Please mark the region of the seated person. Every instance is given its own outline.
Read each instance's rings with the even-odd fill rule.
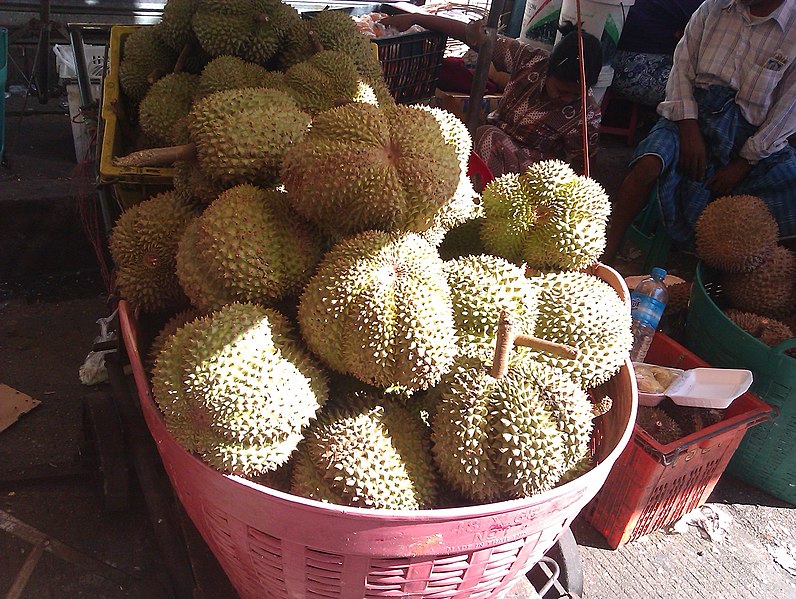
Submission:
[[[796,26],[796,3],[791,0],[706,0],[693,15],[676,49],[672,71],[667,84],[665,101],[657,107],[662,117],[636,149],[630,171],[618,190],[603,260],[609,263],[614,259],[628,227],[646,203],[655,184],[664,224],[675,243],[692,244],[695,222],[708,202],[721,196],[746,194],[761,197],[779,224],[781,238],[796,236],[796,151],[787,141],[796,130]]]
[[[496,177],[509,172],[521,173],[533,162],[556,158],[569,162],[578,172],[583,172],[583,152],[577,32],[572,28],[551,51],[535,49],[519,40],[498,35],[491,61],[497,70],[508,72],[511,76],[497,109],[488,116],[488,124],[479,128],[474,137],[475,149]],[[484,35],[483,22],[465,22],[421,13],[408,13],[385,18],[380,22],[403,31],[416,24],[427,29],[440,31],[477,49]],[[584,31],[583,38],[586,83],[589,88],[597,81],[602,65],[602,54],[599,40]],[[589,146],[591,153],[597,149],[600,116],[598,107],[589,89],[587,116]]]
[[[676,46],[690,17],[703,0],[637,0],[628,10],[627,15],[612,63],[615,72],[611,86],[612,91],[624,98],[646,105],[654,107],[664,99],[666,83],[672,66],[672,57]]]

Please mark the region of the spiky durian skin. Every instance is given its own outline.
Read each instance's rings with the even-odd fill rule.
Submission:
[[[552,488],[566,472],[587,454],[592,425],[588,395],[568,377],[517,355],[511,362],[508,373],[499,379],[493,378],[489,371],[490,361],[473,358],[461,358],[453,369],[431,393],[438,396],[432,423],[433,453],[441,474],[450,485],[472,500],[491,501],[530,496]]]
[[[289,209],[284,191],[264,190],[251,185],[239,185],[224,192],[206,208],[198,220],[197,245],[201,253],[201,264],[236,300],[272,305],[284,297],[298,292],[306,282],[321,256],[321,241],[315,232]]]
[[[115,224],[110,236],[109,245],[112,257],[116,266],[116,283],[122,297],[136,307],[148,312],[165,311],[185,304],[185,297],[180,287],[175,270],[175,261],[178,244],[183,232],[194,216],[194,209],[184,198],[173,192],[163,192],[124,211]]]
[[[734,307],[741,310],[775,318],[783,317],[792,312],[796,301],[796,255],[782,246],[776,246],[764,262],[753,271],[744,273],[726,273],[720,278],[728,302]]]
[[[661,409],[656,407],[643,406],[639,406],[636,423],[662,445],[666,445],[682,437],[683,431],[674,419]]]
[[[471,153],[473,144],[471,135],[465,124],[455,115],[441,108],[418,105],[418,108],[428,111],[434,116],[438,123],[443,136],[447,143],[453,146],[456,150],[459,161],[463,171],[466,171]]]
[[[516,333],[533,334],[537,316],[537,305],[536,290],[525,276],[524,270],[499,257],[484,254],[477,256],[465,256],[445,263],[445,274],[451,290],[455,323],[460,344],[479,343],[494,347],[500,314],[503,309],[513,315]]]
[[[188,308],[178,312],[168,320],[158,333],[150,346],[147,354],[149,366],[153,364],[162,350],[166,342],[178,329],[202,315],[200,311],[195,308]]]
[[[216,92],[196,102],[189,116],[191,137],[197,148],[197,159],[200,166],[212,179],[227,183],[259,181],[267,184],[275,181],[286,150],[304,136],[311,120],[309,115],[298,109],[294,100],[285,93],[277,90],[256,88]]]
[[[207,269],[198,243],[199,229],[198,216],[186,228],[179,242],[176,255],[176,273],[180,286],[192,305],[201,311],[206,312],[233,302],[235,298],[230,290],[225,287],[212,272]]]
[[[368,104],[352,103],[317,114],[308,135],[288,149],[281,169],[282,181],[290,193],[296,210],[332,237],[338,238],[369,229],[423,231],[429,228],[438,209],[453,197],[459,182],[460,168],[453,148],[445,143],[435,119],[429,113],[415,108],[399,106],[387,111]]]
[[[395,235],[377,231],[367,231],[341,241],[325,255],[301,296],[298,309],[298,319],[302,334],[311,350],[333,369],[352,375],[365,383],[384,388],[396,386],[411,390],[424,389],[435,384],[451,365],[456,352],[456,341],[450,293],[443,271],[443,264],[433,247],[414,234]]]
[[[349,506],[398,510],[412,510],[436,507],[438,491],[435,472],[423,425],[418,418],[398,402],[365,394],[357,394],[326,405],[315,422],[307,429],[294,470],[292,493]]]
[[[607,195],[597,181],[576,174],[568,164],[558,160],[548,160],[533,164],[522,174],[507,174],[490,181],[482,193],[485,218],[481,231],[481,238],[488,251],[518,264],[524,262],[533,268],[578,270],[592,265],[604,251],[607,221],[611,206]]]
[[[600,385],[616,373],[627,358],[632,342],[630,309],[608,283],[590,274],[574,271],[542,274],[529,279],[537,289],[539,314],[534,335],[540,338],[569,345],[578,350],[578,357],[574,359],[560,357],[534,350],[522,349],[529,352],[539,361],[561,369],[568,373],[584,388],[590,388]]]
[[[301,345],[290,322],[276,311],[251,304],[234,304],[185,325],[170,337],[157,359],[153,373],[154,397],[163,413],[166,426],[177,442],[190,451],[196,452],[209,464],[222,471],[248,476],[269,472],[286,463],[302,437],[302,432],[325,402],[328,394],[327,384],[322,371],[309,357]]]
[[[261,87],[284,90],[285,85],[283,73],[268,71],[263,67],[234,56],[219,56],[208,63],[202,71],[196,93],[197,100],[215,92],[252,87]]]
[[[754,337],[758,337],[762,332],[764,327],[762,319],[759,315],[750,312],[746,312],[733,308],[731,308],[724,311],[726,316],[739,327]]]
[[[484,213],[480,195],[475,190],[469,177],[462,171],[457,189],[452,199],[441,206],[434,216],[431,227],[420,233],[432,245],[439,247],[445,239],[449,231],[468,222],[481,218]],[[475,235],[478,239],[478,231],[476,230]]]
[[[277,53],[289,25],[300,18],[296,10],[278,0],[199,0],[197,8],[192,20],[192,26],[202,48],[212,56],[231,55],[238,56],[248,61],[264,65]]]
[[[707,265],[726,272],[748,272],[755,269],[764,262],[774,249],[779,235],[778,225],[765,203],[758,197],[742,195],[721,197],[709,203],[699,216],[695,225],[695,241],[697,254]]]
[[[119,73],[120,86],[125,95],[136,103],[143,99],[153,80],[158,78],[173,70],[177,59],[177,54],[161,42],[154,27],[141,27],[127,36],[124,41]]]
[[[481,241],[479,232],[483,221],[483,217],[478,217],[466,221],[463,223],[454,227],[445,233],[444,237],[438,248],[441,257],[446,260],[468,255],[478,255],[486,252]]]
[[[157,143],[166,146],[173,145],[178,142],[175,136],[175,125],[181,119],[187,116],[191,109],[195,90],[199,76],[188,73],[173,73],[163,77],[152,85],[141,102],[139,108],[139,122],[144,133]]]
[[[191,24],[191,20],[198,4],[198,0],[168,0],[163,9],[161,20],[156,26],[159,37],[169,47],[179,52],[187,44],[195,40]]]
[[[372,89],[361,77],[353,61],[347,54],[330,50],[322,50],[306,60],[292,66],[284,74],[285,83],[289,88],[289,92],[301,108],[311,114],[316,114],[347,101],[362,102],[378,105],[378,101]]]
[[[190,199],[202,204],[209,204],[219,196],[224,191],[231,186],[210,178],[201,170],[195,161],[176,161],[174,164],[175,172],[173,183],[175,191]]]

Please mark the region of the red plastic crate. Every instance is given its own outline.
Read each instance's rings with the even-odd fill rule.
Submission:
[[[742,439],[747,429],[770,418],[773,410],[750,391],[733,401],[721,421],[663,446],[637,425],[629,443],[615,465],[602,488],[583,515],[604,536],[611,547],[618,548],[628,542],[674,523],[687,513],[705,503]],[[656,333],[646,359],[650,363],[684,369],[711,366],[663,333]]]

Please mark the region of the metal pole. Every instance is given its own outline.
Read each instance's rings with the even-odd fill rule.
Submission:
[[[497,34],[499,19],[503,11],[505,0],[493,0],[488,15],[486,25],[486,35],[478,50],[478,57],[472,83],[466,124],[473,136],[479,125],[480,107],[483,99],[489,67]]]
[[[36,76],[38,89],[38,96],[40,104],[46,104],[49,99],[49,86],[50,34],[51,30],[50,11],[50,0],[40,0],[39,37],[37,52]]]
[[[91,105],[94,101],[89,74],[86,62],[82,31],[82,26],[69,24],[68,28],[70,41],[73,52],[81,104],[81,108]]]

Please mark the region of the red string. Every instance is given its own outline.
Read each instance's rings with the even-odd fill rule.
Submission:
[[[581,111],[583,135],[584,176],[589,177],[590,173],[588,138],[587,115],[587,91],[585,73],[584,55],[582,34],[581,9],[580,0],[576,0],[576,13],[578,41],[579,62],[580,70],[581,104]]]

